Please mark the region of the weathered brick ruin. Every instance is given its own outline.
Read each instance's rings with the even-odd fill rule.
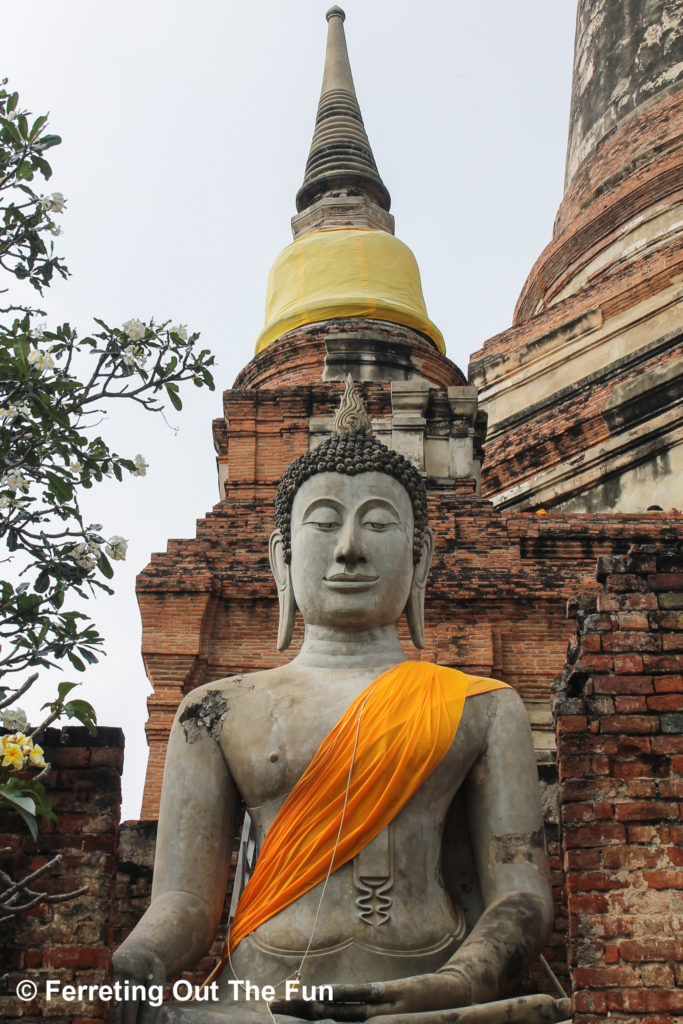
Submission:
[[[579,0],[565,194],[556,217],[552,239],[532,269],[516,306],[512,328],[489,340],[471,357],[469,375],[490,418],[482,492],[502,507],[560,509],[573,512],[642,510],[655,503],[665,509],[683,506],[681,409],[683,404],[681,367],[683,306],[681,216],[683,209],[683,10],[677,0],[630,4],[620,0]]]
[[[569,662],[556,687],[555,708],[569,927],[569,962],[574,992],[575,1024],[593,1024],[605,1020],[672,1024],[683,1016],[683,909],[681,902],[683,872],[683,546],[662,550],[648,544],[633,546],[625,556],[599,558],[597,576],[603,587],[597,596],[581,596],[578,601],[579,632],[570,645]]]
[[[43,744],[46,760],[54,767],[46,782],[58,823],[44,821],[36,845],[25,828],[18,830],[16,816],[5,811],[0,817],[0,849],[12,851],[3,858],[3,868],[15,880],[23,879],[59,854],[62,863],[29,885],[30,890],[53,894],[67,893],[86,887],[85,893],[73,899],[51,904],[39,903],[28,915],[3,923],[0,945],[0,962],[7,973],[0,1002],[0,1019],[30,1023],[48,1018],[60,1024],[107,1024],[108,1006],[87,999],[68,1001],[57,997],[45,1000],[45,981],[58,978],[66,985],[102,985],[110,978],[116,872],[119,865],[119,826],[123,756],[123,733],[116,728],[100,728],[96,737],[91,737],[83,726],[47,730]],[[40,996],[24,1003],[15,995],[17,982],[28,978],[38,984]]]
[[[35,913],[14,932],[10,978],[58,967],[77,977],[104,977],[115,949],[148,904],[165,747],[178,702],[193,688],[224,676],[277,665],[293,656],[276,652],[277,600],[266,556],[277,481],[289,462],[328,436],[347,372],[358,382],[377,437],[409,458],[424,475],[436,548],[428,589],[425,651],[413,649],[405,626],[401,636],[408,655],[507,680],[523,695],[534,733],[556,904],[556,930],[544,955],[568,992],[573,986],[575,1022],[617,1021],[668,1024],[683,1019],[681,945],[683,708],[683,532],[680,439],[683,255],[681,249],[683,90],[683,14],[677,1],[580,0],[566,192],[550,244],[531,271],[509,330],[490,340],[472,358],[469,381],[444,354],[441,335],[428,318],[407,257],[394,237],[389,196],[377,172],[348,73],[341,111],[363,144],[353,152],[339,135],[332,175],[321,140],[330,102],[324,93],[293,230],[304,279],[316,276],[301,246],[326,227],[354,237],[338,259],[352,291],[322,308],[292,293],[288,303],[269,295],[270,316],[255,355],[223,397],[223,411],[213,426],[220,485],[220,502],[198,524],[196,538],[170,541],[138,578],[145,667],[153,687],[147,733],[150,752],[141,822],[117,824],[120,736],[107,729],[91,744],[81,729],[51,736],[57,772],[53,779],[61,824],[46,831],[38,854],[25,842],[7,839],[28,868],[55,849],[65,849],[68,880],[92,882],[87,898]],[[386,293],[354,295],[368,280],[354,266],[361,231],[378,232],[397,268]],[[6,1020],[106,1021],[106,1007],[58,1007],[12,1001],[0,1014]],[[558,993],[539,962],[530,970],[525,990]],[[200,978],[212,963],[210,955],[196,970]],[[293,651],[303,635],[297,619]]]

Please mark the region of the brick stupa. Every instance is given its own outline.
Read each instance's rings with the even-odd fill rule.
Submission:
[[[681,518],[657,513],[551,513],[526,499],[519,510],[491,500],[529,457],[539,419],[534,412],[526,435],[521,409],[508,460],[506,438],[496,420],[483,498],[480,480],[487,421],[476,389],[446,356],[444,338],[427,316],[414,256],[395,236],[389,194],[379,174],[362,120],[349,65],[341,9],[328,11],[328,43],[324,78],[312,146],[292,223],[294,241],[275,261],[268,283],[265,324],[257,340],[257,352],[223,396],[223,413],[213,424],[221,500],[198,524],[196,538],[171,541],[138,577],[145,667],[152,685],[147,736],[150,750],[142,818],[157,817],[166,746],[175,711],[184,695],[197,686],[228,675],[269,668],[291,658],[302,638],[302,622],[297,618],[293,646],[286,656],[277,652],[277,599],[267,560],[268,537],[274,526],[273,502],[278,480],[290,462],[328,437],[348,373],[362,392],[377,437],[409,458],[425,478],[436,545],[427,593],[425,651],[413,649],[405,621],[401,634],[407,655],[506,680],[518,689],[527,706],[536,745],[557,903],[557,929],[545,956],[566,976],[566,909],[562,853],[559,844],[559,795],[550,697],[552,680],[562,673],[575,623],[567,619],[567,601],[581,595],[583,606],[603,589],[596,579],[596,557],[625,556],[633,542],[667,546],[681,536]],[[579,326],[597,315],[582,292],[538,314],[533,299],[532,317],[486,345],[473,369],[491,410],[494,391],[489,375],[513,357],[528,332],[561,319],[574,302]],[[542,468],[556,466],[560,441],[545,435],[538,456]],[[625,265],[620,271],[627,294],[632,270]],[[563,206],[570,221],[571,188]],[[652,301],[661,293],[654,283]]]

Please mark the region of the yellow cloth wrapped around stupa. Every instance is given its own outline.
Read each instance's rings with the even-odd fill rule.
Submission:
[[[372,318],[410,327],[427,336],[441,353],[445,353],[445,344],[441,333],[427,315],[417,263],[410,249],[394,236],[383,230],[352,228],[318,230],[303,235],[282,251],[271,268],[267,288],[265,326],[257,341],[256,353],[263,351],[270,343],[291,330],[310,323],[344,317]]]

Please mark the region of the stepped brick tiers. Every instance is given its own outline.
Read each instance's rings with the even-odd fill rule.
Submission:
[[[565,195],[556,218],[553,238],[532,269],[516,307],[513,327],[486,342],[471,358],[470,378],[490,419],[482,492],[502,508],[584,511],[642,511],[653,504],[665,509],[683,506],[683,378],[681,368],[683,312],[683,8],[678,0],[659,0],[635,4],[625,0],[579,0]]]

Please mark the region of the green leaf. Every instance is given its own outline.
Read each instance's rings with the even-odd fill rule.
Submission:
[[[8,784],[0,785],[0,798],[10,804],[25,822],[34,840],[38,837],[38,828],[35,813],[35,803],[32,797],[23,795],[17,786],[13,785],[15,780],[11,780]]]
[[[62,140],[60,136],[54,135],[46,135],[41,138],[38,143],[38,147],[41,151],[55,146],[61,144]]]
[[[33,160],[34,167],[41,172],[46,181],[52,176],[52,170],[50,165],[44,158],[34,155]]]
[[[34,142],[42,129],[47,122],[48,118],[44,114],[35,120],[31,128],[29,135],[29,141]]]
[[[65,697],[75,688],[81,684],[69,682],[63,682],[58,685],[58,698],[59,702],[63,702]]]
[[[98,659],[94,653],[87,648],[79,647],[78,650],[79,653],[87,663],[92,665],[98,663]]]
[[[42,783],[34,779],[22,779],[20,785],[22,793],[28,793],[35,801],[35,813],[48,818],[57,822],[57,817],[52,808],[52,804]]]
[[[166,384],[166,390],[172,404],[176,410],[182,410],[182,401],[177,393],[177,386],[170,384]],[[176,390],[172,389],[176,388]]]
[[[72,665],[79,671],[85,671],[85,665],[78,656],[73,653],[73,651],[68,651],[67,656]]]
[[[34,590],[39,593],[45,592],[48,588],[50,584],[50,575],[46,570],[42,570],[38,576],[34,584]]]
[[[22,146],[23,142],[21,135],[17,127],[14,123],[10,121],[5,121],[5,130],[8,131],[12,139],[17,145]]]
[[[52,404],[50,411],[52,416],[57,423],[64,428],[68,429],[70,425],[68,415],[56,406]]]
[[[73,484],[67,479],[52,472],[46,473],[49,490],[54,493],[58,500],[65,503],[69,501],[73,498]]]
[[[114,575],[114,571],[108,559],[104,553],[101,553],[97,561],[98,568],[107,579],[112,579]]]
[[[96,714],[94,708],[88,702],[81,700],[75,700],[68,703],[65,708],[65,712],[69,718],[74,718],[81,722],[87,728],[90,735],[96,735]]]

